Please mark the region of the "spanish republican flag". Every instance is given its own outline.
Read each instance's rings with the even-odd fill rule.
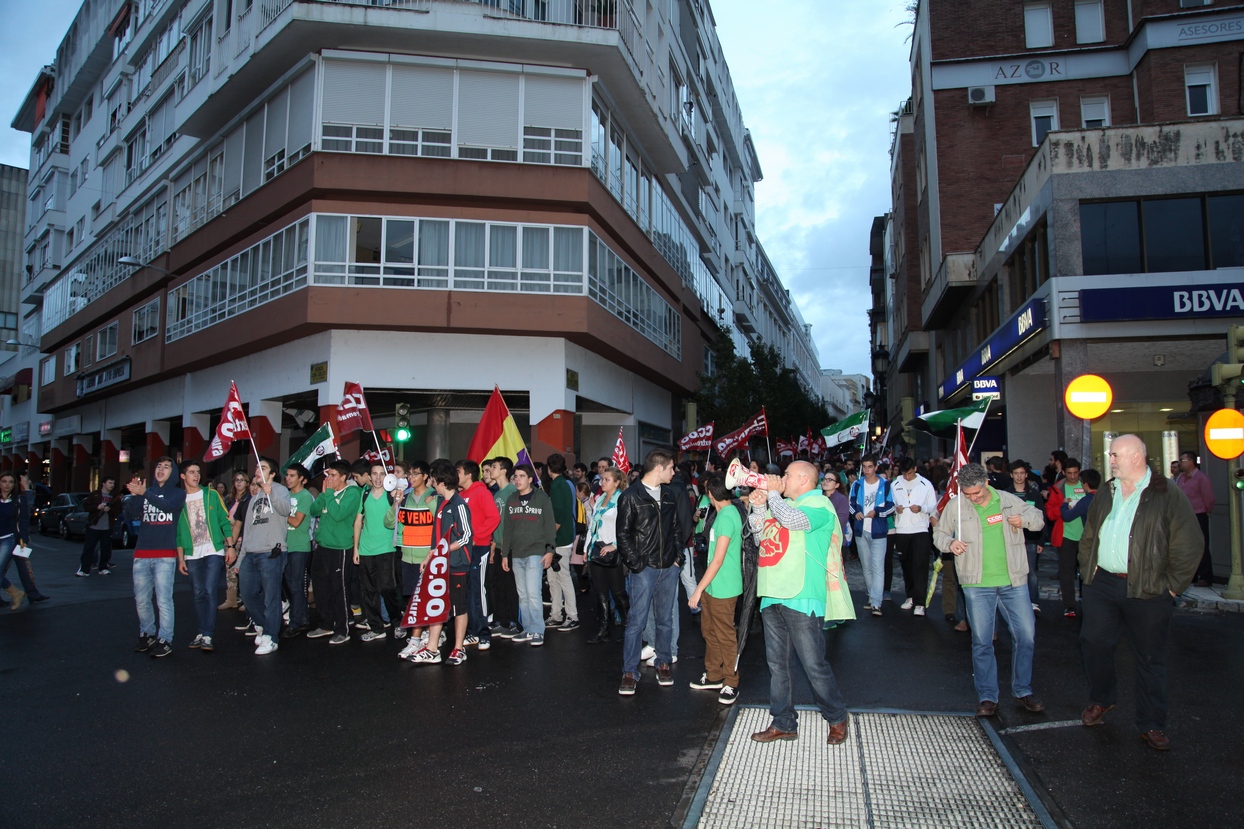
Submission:
[[[502,398],[499,388],[495,386],[467,453],[467,458],[478,463],[496,457],[504,456],[510,458],[516,465],[525,463],[530,464],[531,460],[515,422]]]

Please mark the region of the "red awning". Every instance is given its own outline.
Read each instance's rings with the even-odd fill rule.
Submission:
[[[108,29],[108,35],[115,37],[120,33],[124,31],[125,26],[129,19],[131,11],[131,4],[127,2],[120,9],[110,25]]]

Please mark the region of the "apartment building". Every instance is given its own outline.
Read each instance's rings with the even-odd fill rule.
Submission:
[[[410,456],[462,456],[491,388],[499,384],[537,458],[554,451],[588,458],[608,453],[621,426],[633,456],[674,439],[685,426],[684,403],[711,362],[711,322],[728,329],[742,353],[757,336],[774,345],[812,390],[819,386],[819,362],[808,328],[755,238],[753,185],[762,176],[706,2],[598,0],[86,0],[51,64],[40,72],[13,123],[32,134],[23,327],[41,340],[40,408],[55,418],[5,455],[50,458],[53,478],[81,489],[95,473],[143,463],[171,447],[197,457],[212,434],[230,380],[237,382],[260,451],[284,455],[319,421],[331,417],[345,381],[361,382],[379,427],[405,402],[415,412]]]

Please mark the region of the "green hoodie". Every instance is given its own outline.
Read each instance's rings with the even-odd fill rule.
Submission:
[[[321,547],[336,550],[353,550],[354,540],[354,521],[360,509],[363,492],[361,487],[354,485],[348,485],[338,493],[327,489],[313,502],[308,512],[319,519],[316,532],[315,541]]]
[[[232,538],[232,523],[222,498],[214,488],[202,487],[203,503],[209,535],[216,549],[224,551],[225,541]],[[179,517],[176,533],[176,546],[182,551],[185,559],[194,559],[194,546],[189,521],[190,510],[183,508]]]

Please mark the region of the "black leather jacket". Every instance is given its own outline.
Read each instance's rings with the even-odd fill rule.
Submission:
[[[687,496],[670,485],[662,485],[660,505],[655,501],[641,482],[637,482],[619,496],[617,523],[617,545],[622,562],[635,574],[649,567],[665,569],[681,563],[684,545],[694,527],[682,513],[690,513],[689,503],[682,509]]]

